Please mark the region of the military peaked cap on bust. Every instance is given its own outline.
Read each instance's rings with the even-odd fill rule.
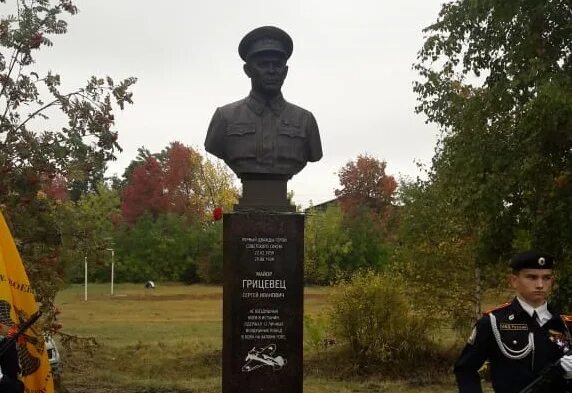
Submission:
[[[554,269],[554,257],[549,254],[535,250],[527,250],[529,251],[522,252],[516,255],[512,260],[510,265],[513,270],[532,269]]]
[[[239,45],[238,50],[240,57],[246,62],[249,57],[255,53],[267,51],[280,52],[284,54],[287,60],[291,56],[293,49],[293,43],[291,38],[285,31],[273,26],[263,26],[253,30],[244,36]]]

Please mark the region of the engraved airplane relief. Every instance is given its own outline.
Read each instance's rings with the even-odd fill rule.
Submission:
[[[273,368],[273,370],[278,370],[282,369],[287,362],[282,356],[273,356],[276,350],[276,344],[271,344],[261,349],[257,349],[254,347],[249,351],[245,359],[245,363],[242,368],[242,372],[250,372],[255,370],[261,367],[268,366]]]

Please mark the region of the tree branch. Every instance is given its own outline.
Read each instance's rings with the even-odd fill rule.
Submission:
[[[7,80],[10,76],[12,72],[16,62],[17,56],[20,52],[20,48],[15,48],[14,53],[10,62],[9,70],[7,76],[6,74],[6,78]],[[0,96],[4,95],[7,86],[7,82],[5,82],[2,87],[2,89],[0,92]],[[7,112],[7,108],[9,107],[9,99],[7,96],[7,107],[5,112],[4,115],[5,116]]]
[[[37,115],[46,109],[61,101],[61,98],[58,98],[38,109],[28,116],[29,117],[14,129],[13,128],[12,132],[15,132],[22,128],[26,123],[32,119]],[[74,95],[81,94],[79,93],[81,92],[78,91],[63,95],[60,97],[70,97]]]
[[[17,47],[12,57],[10,64],[9,71],[7,75],[7,78],[9,78],[13,69],[18,54],[20,50],[21,49]],[[20,21],[20,2],[21,1],[17,0],[17,4],[18,24]],[[0,97],[4,94],[7,83],[4,83],[0,92]],[[10,101],[7,97],[7,106],[6,110],[4,114],[4,119],[7,112],[7,108],[9,107],[9,101]]]

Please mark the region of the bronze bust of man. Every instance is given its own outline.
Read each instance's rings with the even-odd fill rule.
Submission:
[[[322,156],[322,150],[318,127],[315,118],[309,111],[285,101],[281,93],[281,88],[288,72],[287,61],[292,53],[293,47],[292,40],[288,34],[279,28],[265,25],[250,32],[241,40],[238,50],[240,56],[245,62],[243,69],[251,81],[251,92],[245,99],[217,108],[210,123],[205,142],[205,147],[208,152],[224,160],[244,183],[243,200],[247,191],[245,181],[283,180],[285,191],[285,182],[305,167],[308,161],[318,161]]]

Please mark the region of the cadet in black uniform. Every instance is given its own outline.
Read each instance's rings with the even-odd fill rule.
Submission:
[[[488,359],[492,383],[495,393],[518,393],[536,378],[538,374],[548,366],[561,358],[559,365],[552,371],[557,374],[547,392],[556,393],[572,392],[572,381],[567,378],[572,378],[572,356],[566,354],[572,346],[570,331],[572,324],[572,317],[560,315],[548,307],[546,300],[554,283],[553,269],[555,261],[551,255],[534,250],[530,250],[517,255],[511,262],[512,272],[510,282],[516,293],[516,297],[512,301],[485,313],[476,324],[467,343],[455,365],[454,370],[460,393],[482,393],[482,388],[478,371]]]

